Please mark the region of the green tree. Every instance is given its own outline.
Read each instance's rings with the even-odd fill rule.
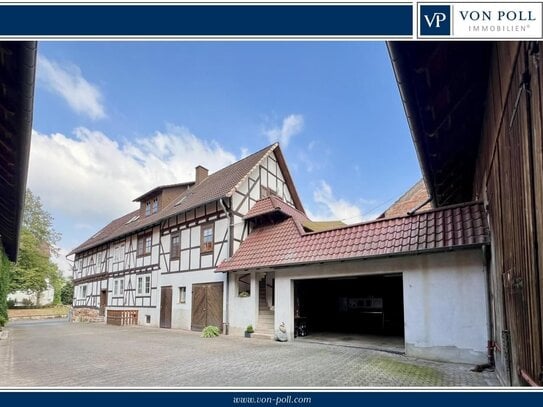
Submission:
[[[56,265],[51,261],[51,257],[58,255],[58,249],[56,245],[60,238],[60,234],[53,229],[53,217],[43,208],[40,198],[27,189],[25,200],[18,258],[16,264],[12,267],[10,287],[10,291],[27,291],[35,294],[38,302],[41,294],[47,287],[48,282],[55,290],[55,302],[60,303],[60,290],[63,284],[63,279]]]
[[[39,196],[33,194],[31,190],[27,188],[26,192],[22,223],[22,228],[28,231],[36,238],[43,250],[48,252],[49,255],[58,255],[58,249],[57,244],[61,237],[60,233],[56,232],[53,227],[53,217],[44,209]]]
[[[5,254],[1,249],[0,252],[0,328],[5,325],[8,320],[7,307],[7,299],[8,289],[10,278],[10,263]]]
[[[68,305],[72,305],[73,301],[73,295],[74,291],[73,280],[70,278],[65,280],[64,286],[62,288],[60,293],[61,299],[62,304]]]
[[[47,282],[51,283],[58,274],[58,269],[43,249],[41,242],[24,227],[21,231],[19,252],[17,262],[12,268],[10,288],[12,292],[18,290],[30,292],[35,294],[38,302],[42,292],[47,289]]]

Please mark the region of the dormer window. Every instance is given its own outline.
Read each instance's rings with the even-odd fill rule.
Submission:
[[[159,202],[159,197],[155,197],[154,199],[146,201],[145,208],[145,216],[149,216],[158,212]]]

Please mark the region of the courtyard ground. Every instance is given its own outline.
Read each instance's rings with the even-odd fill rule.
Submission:
[[[434,362],[411,358],[401,355],[357,348],[297,341],[284,343],[261,339],[226,336],[210,339],[201,338],[199,333],[176,330],[140,327],[121,327],[98,324],[70,323],[59,319],[38,321],[15,321],[8,324],[8,337],[0,341],[0,387],[80,387],[299,387],[430,386],[498,386],[495,374],[491,372],[475,373],[470,371],[471,365]]]

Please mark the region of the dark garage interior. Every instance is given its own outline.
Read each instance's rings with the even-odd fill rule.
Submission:
[[[325,335],[329,338],[333,334],[340,338],[346,338],[345,334],[350,335],[349,339],[355,338],[362,340],[366,337],[378,337],[382,339],[388,337],[403,338],[404,332],[403,299],[403,283],[401,274],[388,274],[384,275],[361,276],[300,280],[294,281],[295,305],[294,310],[295,336],[308,338]]]

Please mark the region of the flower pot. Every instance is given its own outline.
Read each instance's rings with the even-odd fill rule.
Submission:
[[[246,338],[251,338],[252,333],[248,332],[244,332]]]

